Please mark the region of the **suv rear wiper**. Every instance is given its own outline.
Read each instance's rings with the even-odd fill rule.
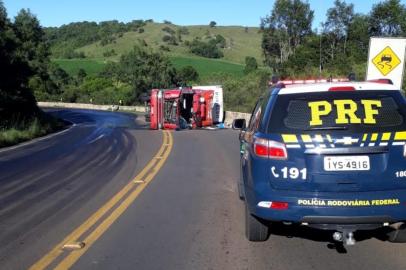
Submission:
[[[323,130],[346,130],[349,128],[345,126],[331,126],[329,127],[315,127],[307,129],[306,130],[306,131]]]

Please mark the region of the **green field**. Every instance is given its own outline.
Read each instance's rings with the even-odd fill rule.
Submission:
[[[220,73],[220,72],[229,74],[233,76],[243,76],[244,65],[233,63],[228,62],[220,60],[209,59],[197,57],[184,57],[172,56],[168,58],[176,68],[181,68],[187,66],[191,66],[195,68],[198,72],[201,79],[203,80],[208,78],[215,73]],[[55,59],[52,61],[58,64],[58,65],[72,76],[76,76],[76,75],[81,68],[85,70],[88,75],[94,75],[102,71],[107,62],[106,61],[91,59]]]
[[[220,72],[229,74],[233,76],[243,76],[244,65],[217,60],[201,58],[183,57],[176,57],[174,56],[169,58],[173,64],[177,68],[181,68],[187,66],[191,66],[195,68],[198,72],[201,79],[203,80],[208,78],[215,73],[219,73]]]
[[[102,71],[106,63],[104,60],[94,59],[53,59],[52,61],[56,63],[63,69],[72,76],[76,76],[79,70],[80,69],[84,69],[88,75],[94,75]]]

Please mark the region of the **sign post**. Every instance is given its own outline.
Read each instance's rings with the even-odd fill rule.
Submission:
[[[402,86],[405,57],[406,38],[389,38],[371,37],[370,42],[368,60],[368,64],[367,71],[366,80],[385,79],[390,79],[400,90]]]

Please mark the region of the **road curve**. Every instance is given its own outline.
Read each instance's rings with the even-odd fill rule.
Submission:
[[[129,114],[76,110],[57,110],[52,113],[73,123],[72,127],[62,133],[15,148],[0,151],[0,269],[26,269],[81,223],[134,177],[152,157],[161,145],[162,133],[149,131],[141,119]]]
[[[331,234],[304,228],[275,226],[269,241],[261,243],[249,243],[244,236],[244,204],[238,199],[236,185],[239,163],[238,133],[231,130],[188,130],[173,132],[174,144],[168,159],[152,181],[116,222],[108,229],[74,265],[73,269],[310,269],[358,269],[406,269],[406,244],[392,244],[378,239],[379,235],[360,235],[356,246],[345,248],[331,244]],[[2,269],[25,269],[43,256],[138,173],[158,149],[162,142],[162,132],[143,129],[142,123],[125,114],[78,111],[60,111],[60,115],[77,123],[70,131],[31,145],[0,154],[0,264]]]

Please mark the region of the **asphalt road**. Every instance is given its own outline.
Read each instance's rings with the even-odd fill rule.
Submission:
[[[73,265],[72,269],[302,269],[358,269],[406,269],[406,244],[393,244],[378,239],[379,235],[360,235],[356,246],[346,248],[332,244],[330,234],[299,227],[275,226],[269,241],[261,243],[249,243],[244,236],[244,207],[237,195],[236,181],[238,177],[239,155],[237,132],[229,130],[190,130],[173,132],[173,147],[168,158],[152,180],[125,211]],[[0,269],[26,269],[38,260],[85,220],[138,174],[161,147],[163,135],[162,131],[148,131],[141,120],[125,114],[82,111],[59,111],[59,115],[77,124],[64,133],[18,148],[0,152]]]

